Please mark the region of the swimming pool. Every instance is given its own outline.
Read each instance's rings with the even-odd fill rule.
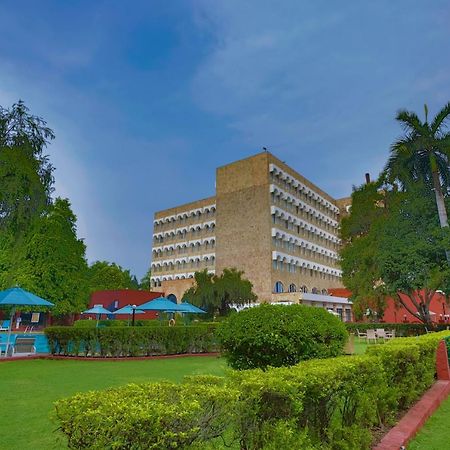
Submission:
[[[34,337],[35,341],[36,353],[49,353],[48,341],[45,334],[39,333],[12,333],[10,339],[10,344],[14,344],[17,337]],[[0,334],[0,344],[7,344],[7,338],[8,334],[5,332]]]

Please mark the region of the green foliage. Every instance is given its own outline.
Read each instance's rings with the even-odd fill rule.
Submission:
[[[377,310],[381,318],[384,307],[384,299],[388,295],[426,323],[430,323],[429,305],[436,290],[448,291],[450,287],[450,271],[447,264],[445,250],[450,247],[450,229],[440,228],[432,197],[422,185],[416,184],[404,192],[400,192],[393,187],[384,186],[382,193],[383,201],[379,201],[371,188],[363,187],[354,192],[355,203],[349,217],[344,220],[342,236],[346,243],[341,252],[341,263],[344,283],[353,292],[352,299],[355,304],[355,313],[360,316],[367,307]],[[361,220],[359,209],[371,217],[370,226],[366,227],[366,220],[358,229],[358,224]],[[401,296],[409,298],[414,306],[410,308]],[[371,204],[371,211],[366,207]],[[363,230],[360,234],[354,231]]]
[[[85,279],[87,268],[85,257],[85,243],[76,236],[76,218],[72,211],[68,200],[57,198],[53,205],[47,207],[47,212],[34,220],[32,226],[25,236],[21,245],[13,259],[16,263],[0,276],[0,283],[6,288],[16,283],[22,287],[54,303],[53,315],[61,315],[74,313],[84,309],[88,301],[88,292]]]
[[[225,268],[220,276],[209,274],[206,269],[194,274],[195,284],[183,294],[183,298],[193,304],[200,307],[208,312],[211,317],[217,314],[224,316],[229,312],[230,304],[243,305],[256,301],[256,295],[252,292],[253,284],[248,280],[243,278],[244,272],[240,271],[235,268]]]
[[[96,392],[77,395],[69,399],[58,401],[56,405],[56,415],[60,422],[62,432],[66,434],[70,448],[113,449],[146,448],[153,449],[185,448],[191,444],[205,442],[223,434],[230,425],[236,391],[220,382],[214,382],[211,377],[199,377],[198,383],[189,382],[178,384],[168,382],[137,385],[133,384],[120,388],[110,389],[100,394]]]
[[[344,324],[337,318],[321,308],[315,308],[299,305],[284,306],[263,304],[243,311],[230,317],[220,325],[219,336],[224,352],[229,364],[236,369],[244,369],[274,367],[294,365],[300,361],[315,358],[325,358],[341,354],[347,338],[347,334]]]
[[[143,326],[131,327],[119,325],[100,328],[95,328],[91,326],[61,327],[48,327],[44,330],[48,339],[51,354],[78,356],[124,357],[133,356],[144,356],[191,353],[201,353],[217,351],[218,347],[215,324],[171,327],[165,326]]]
[[[140,289],[145,290],[151,291],[152,288],[151,283],[151,266],[147,271],[143,278],[140,280],[139,287]]]
[[[87,276],[90,292],[105,290],[134,289],[138,289],[138,284],[134,276],[131,275],[129,270],[124,269],[115,263],[110,263],[106,261],[96,261],[89,267]]]
[[[174,446],[185,448],[220,448],[237,446],[246,450],[297,448],[312,450],[368,450],[372,443],[371,431],[380,426],[389,426],[401,409],[415,401],[432,384],[435,371],[435,356],[439,341],[450,333],[446,331],[413,338],[400,338],[384,345],[372,346],[368,355],[305,361],[290,367],[270,368],[266,370],[231,371],[225,378],[206,376],[190,376],[183,384],[159,383],[147,385],[132,385],[106,391],[81,394],[56,403],[56,414],[63,432],[68,437],[71,448],[170,448]]]
[[[438,189],[444,188],[444,192],[450,185],[450,176],[449,172],[450,160],[450,132],[445,130],[450,118],[450,103],[447,103],[429,124],[427,116],[428,112],[425,104],[425,121],[421,121],[415,113],[404,110],[399,111],[396,118],[405,131],[405,135],[391,145],[391,155],[385,167],[385,175],[390,182],[400,182],[403,187],[407,188],[411,183],[424,182],[431,188]],[[441,184],[435,185],[433,173],[438,173]]]
[[[0,231],[4,232],[8,230],[12,231],[17,238],[23,234],[31,224],[32,220],[47,206],[47,194],[46,189],[41,180],[39,174],[39,161],[32,158],[20,148],[0,147]]]
[[[46,122],[41,118],[30,115],[28,108],[20,101],[8,109],[0,106],[0,229],[10,228],[15,234],[24,231],[31,221],[50,201],[53,183],[53,168],[47,157],[43,152],[50,140],[54,139],[53,131],[46,126]]]

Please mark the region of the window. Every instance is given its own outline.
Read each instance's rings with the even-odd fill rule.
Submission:
[[[292,283],[292,284],[289,285],[289,292],[297,292],[297,290],[296,285]]]
[[[282,282],[278,281],[275,284],[274,289],[274,293],[283,293],[284,291],[284,287]]]
[[[352,320],[352,318],[351,309],[347,309],[346,307],[345,312],[345,321],[347,322],[351,322]]]

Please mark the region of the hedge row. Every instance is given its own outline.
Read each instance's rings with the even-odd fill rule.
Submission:
[[[69,448],[116,449],[145,448],[149,449],[176,448],[202,449],[237,448],[248,450],[298,448],[305,450],[362,450],[371,448],[373,428],[393,424],[398,411],[409,406],[432,384],[435,373],[435,356],[438,342],[450,332],[442,332],[415,338],[398,339],[386,344],[372,347],[367,355],[306,361],[290,367],[234,371],[225,377],[199,376],[188,377],[182,384],[158,383],[126,386],[105,391],[82,394],[56,402],[56,413],[62,432],[67,436]]]
[[[79,327],[49,327],[45,329],[51,354],[57,355],[114,357],[145,356],[191,353],[201,353],[217,351],[219,347],[216,338],[216,325],[210,324],[179,327],[155,327],[151,326],[145,327],[109,327],[101,328]]]
[[[99,320],[97,325],[97,320],[82,319],[74,322],[73,326],[77,328],[95,328],[114,327],[118,327],[129,326],[131,322],[131,318],[130,320],[113,319],[115,320]],[[155,327],[168,325],[168,321],[166,320],[151,319],[145,320],[139,320],[135,319],[135,326],[141,327],[142,326],[155,326]],[[210,325],[208,324],[216,325],[216,322],[193,322],[188,318],[189,323],[192,323],[202,325]],[[185,326],[185,319],[177,319],[175,326]]]
[[[397,336],[414,336],[427,333],[427,328],[429,332],[431,327],[421,323],[357,323],[354,322],[350,323],[345,323],[347,330],[352,333],[356,333],[356,329],[362,332],[371,329],[383,328],[386,330],[395,330]],[[434,331],[445,331],[450,326],[447,324],[439,324],[435,326]]]

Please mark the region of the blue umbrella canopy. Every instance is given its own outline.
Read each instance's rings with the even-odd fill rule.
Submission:
[[[54,306],[54,304],[48,301],[43,299],[32,293],[18,287],[14,287],[0,292],[0,305],[17,306]]]
[[[10,353],[10,340],[12,329],[12,323],[15,312],[15,306],[35,306],[39,307],[44,306],[49,307],[54,306],[54,304],[30,292],[25,290],[18,287],[14,287],[0,292],[0,306],[13,306],[11,313],[6,346],[5,357],[7,357]]]
[[[190,303],[185,301],[180,304],[180,306],[185,310],[182,312],[189,313],[195,313],[206,314],[206,311],[203,310],[194,305],[193,305]]]
[[[121,314],[132,315],[133,313],[133,308],[131,305],[127,305],[111,313],[114,314]],[[144,311],[138,310],[136,306],[135,310],[135,314],[144,314]]]
[[[106,309],[103,306],[99,305],[94,306],[94,307],[87,310],[83,311],[84,314],[112,314],[112,312]]]
[[[183,308],[179,305],[164,297],[159,298],[155,299],[138,306],[137,305],[137,309],[145,311],[154,311],[175,312],[185,312]]]

